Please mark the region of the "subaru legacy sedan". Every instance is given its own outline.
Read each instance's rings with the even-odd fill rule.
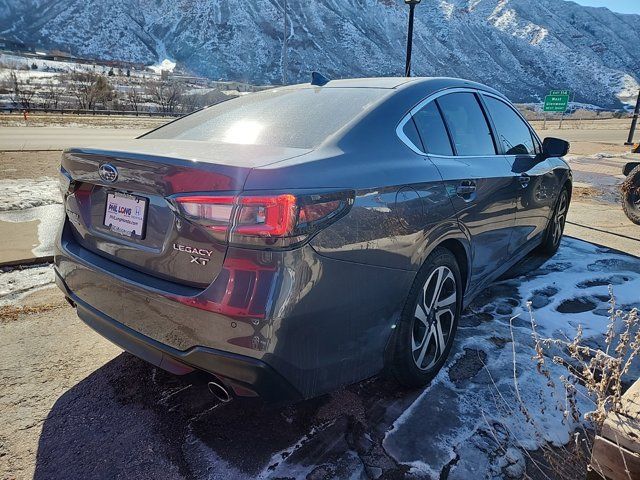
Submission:
[[[450,78],[370,78],[288,86],[243,96],[193,113],[130,141],[121,141],[106,148],[70,148],[63,153],[60,173],[66,214],[55,257],[56,280],[80,318],[97,332],[134,355],[177,375],[201,369],[213,375],[220,396],[258,396],[268,401],[293,401],[313,397],[386,370],[403,385],[417,387],[427,384],[443,366],[452,346],[461,312],[482,289],[535,249],[552,255],[560,244],[571,195],[572,173],[563,159],[570,145],[553,137],[542,141],[504,95],[481,84]]]

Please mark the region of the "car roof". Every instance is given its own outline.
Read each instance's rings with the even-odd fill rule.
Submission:
[[[372,77],[368,78],[356,78],[331,80],[321,88],[371,88],[392,89],[409,82],[413,81],[415,79],[404,77]]]
[[[498,95],[504,97],[501,93],[488,86],[472,81],[458,78],[444,77],[371,77],[367,78],[356,78],[329,80],[325,85],[321,86],[305,83],[278,88],[296,89],[313,88],[358,88],[395,89],[412,88],[424,91],[437,91],[446,88],[470,88],[490,92]]]

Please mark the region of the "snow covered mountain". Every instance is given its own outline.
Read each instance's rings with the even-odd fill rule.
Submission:
[[[416,17],[413,70],[415,75],[462,77],[477,80],[500,89],[516,102],[537,101],[550,89],[569,88],[576,92],[576,101],[611,107],[620,106],[620,101],[630,101],[640,82],[640,15],[617,14],[603,8],[588,8],[565,0],[424,0],[416,9]],[[191,71],[216,79],[231,79],[262,83],[281,83],[283,76],[283,0],[0,0],[0,35],[43,46],[67,49],[78,55],[154,63],[170,57]],[[289,82],[307,81],[310,70],[319,70],[334,78],[381,75],[401,75],[403,71],[408,7],[400,0],[288,0],[288,17],[286,74]]]

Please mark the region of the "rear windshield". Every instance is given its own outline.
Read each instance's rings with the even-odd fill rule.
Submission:
[[[388,90],[367,88],[323,88],[277,89],[246,95],[215,105],[176,121],[146,135],[145,138],[192,140],[213,142],[305,148],[313,148],[344,126],[357,115],[388,93]]]

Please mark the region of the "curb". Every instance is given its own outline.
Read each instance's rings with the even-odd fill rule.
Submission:
[[[24,259],[5,261],[7,262],[0,262],[0,269],[6,268],[10,268],[23,267],[43,264],[47,263],[48,264],[53,263],[54,259],[53,254],[48,256],[37,257]]]

